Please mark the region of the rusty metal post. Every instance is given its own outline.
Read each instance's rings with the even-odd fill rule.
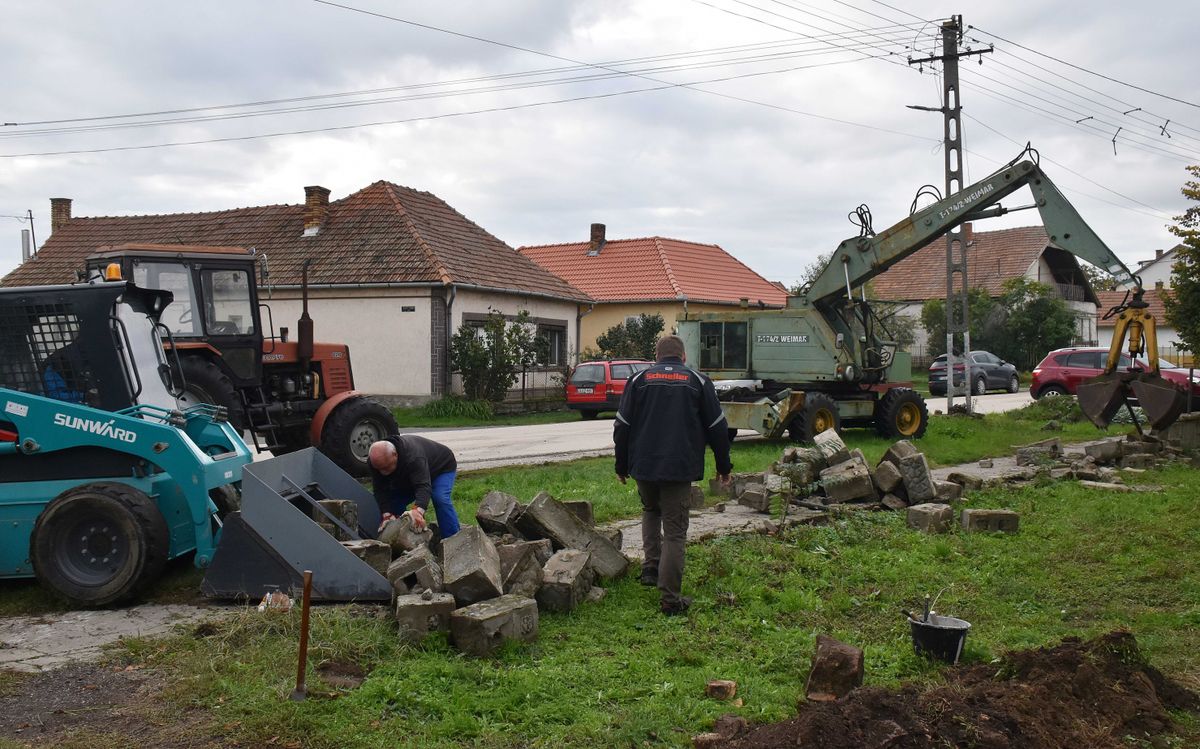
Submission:
[[[309,569],[303,572],[303,591],[299,648],[296,687],[290,697],[291,701],[304,701],[306,697],[306,683],[307,657],[309,630],[311,590],[312,584],[312,573]]]

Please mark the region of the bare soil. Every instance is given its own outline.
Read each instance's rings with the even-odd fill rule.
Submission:
[[[723,744],[737,749],[785,747],[808,749],[928,749],[947,747],[972,747],[976,749],[1061,749],[1072,746],[1105,749],[1166,745],[1156,738],[1171,734],[1174,728],[1168,710],[1199,710],[1200,698],[1166,678],[1143,660],[1132,633],[1117,632],[1086,642],[1072,638],[1055,647],[1009,653],[999,664],[966,665],[946,669],[944,685],[924,688],[908,685],[896,690],[862,687],[836,703],[801,703],[798,717],[781,723],[757,726]]]

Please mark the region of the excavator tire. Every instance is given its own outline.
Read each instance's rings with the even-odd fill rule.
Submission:
[[[355,397],[337,406],[327,419],[322,430],[320,449],[341,468],[352,475],[361,477],[369,474],[367,459],[370,444],[398,431],[398,427],[392,413],[380,403],[365,397]]]
[[[830,429],[839,430],[841,426],[841,421],[836,401],[824,393],[810,393],[806,395],[804,408],[791,420],[787,429],[789,437],[793,442],[811,443],[816,434]]]
[[[888,439],[913,439],[923,437],[928,425],[928,408],[922,396],[913,390],[906,388],[893,388],[885,393],[876,404],[874,423],[877,433]]]
[[[213,362],[205,357],[192,355],[182,357],[181,365],[185,382],[184,395],[178,399],[182,406],[189,406],[204,402],[226,408],[229,421],[237,430],[244,431],[248,425],[241,398],[230,378]]]
[[[41,585],[77,605],[88,607],[105,606],[132,598],[158,577],[167,559],[169,544],[168,527],[154,501],[138,489],[117,482],[98,482],[82,485],[65,491],[48,504],[38,517],[30,541],[30,557],[35,575]]]

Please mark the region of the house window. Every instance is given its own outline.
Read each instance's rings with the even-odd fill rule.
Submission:
[[[746,322],[706,322],[700,324],[700,368],[706,370],[728,369],[737,370],[745,370],[747,366],[747,349],[748,339]]]
[[[537,336],[545,341],[545,347],[543,351],[544,359],[541,363],[548,366],[561,366],[565,364],[567,359],[567,333],[565,328],[555,326],[539,325],[537,331]]]

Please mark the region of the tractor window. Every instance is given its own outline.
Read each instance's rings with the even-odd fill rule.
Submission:
[[[171,332],[174,336],[198,336],[202,334],[197,313],[196,294],[190,267],[179,263],[137,262],[134,268],[134,284],[142,288],[162,290],[173,292],[173,302],[165,308],[161,315],[160,320]]]
[[[722,369],[745,370],[747,365],[747,322],[711,322],[700,324],[700,368],[705,370],[714,369]]]
[[[207,325],[209,335],[250,335],[255,333],[255,324],[251,299],[250,280],[246,272],[239,270],[205,270],[202,274],[202,281],[208,306]]]

